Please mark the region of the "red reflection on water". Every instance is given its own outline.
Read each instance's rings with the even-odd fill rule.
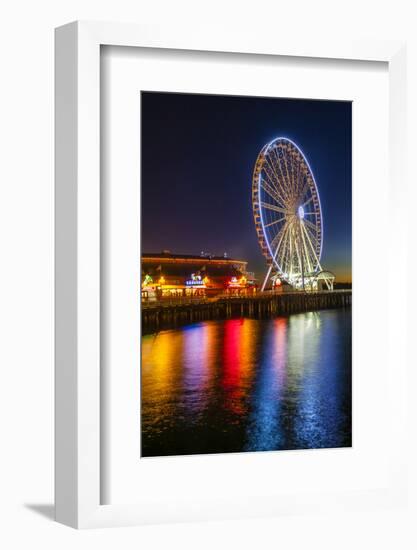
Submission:
[[[246,411],[245,400],[249,390],[249,382],[252,376],[253,364],[253,349],[256,337],[253,321],[245,319],[227,320],[224,325],[223,350],[223,368],[221,382],[222,389],[226,392],[227,396],[225,405],[229,410],[235,414],[240,415]]]
[[[224,338],[223,361],[224,359],[224,374],[222,380],[222,384],[225,389],[233,388],[237,385],[239,378],[239,371],[240,367],[238,354],[241,335],[241,328],[244,322],[240,320],[230,320],[225,323]]]
[[[275,335],[275,342],[274,351],[275,365],[279,381],[281,385],[285,383],[286,374],[287,358],[287,340],[288,336],[287,332],[288,328],[288,318],[281,317],[283,318],[277,318],[274,323]]]

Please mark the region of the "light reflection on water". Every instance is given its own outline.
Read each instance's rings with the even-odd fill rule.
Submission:
[[[298,314],[271,320],[237,319],[222,321],[207,321],[142,337],[142,456],[335,447],[351,446],[351,309],[339,309]]]

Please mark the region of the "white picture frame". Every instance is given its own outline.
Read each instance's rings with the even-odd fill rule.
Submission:
[[[174,29],[109,23],[74,22],[56,29],[56,301],[56,501],[56,520],[76,528],[124,525],[158,521],[152,506],[148,512],[133,504],[101,505],[100,446],[101,421],[100,382],[100,55],[101,45],[215,52],[245,53],[302,58],[324,58],[338,60],[379,61],[389,63],[390,191],[399,204],[404,203],[405,183],[404,167],[405,135],[405,47],[404,43],[383,41],[335,42],[299,40],[291,44],[267,35],[218,29],[214,35],[211,29],[197,28],[183,34]],[[258,506],[257,515],[332,506],[357,506],[359,500],[367,506],[379,501],[392,505],[405,498],[404,451],[399,437],[395,459],[391,465],[392,474],[383,495],[374,491],[353,498],[348,495],[322,495],[319,499],[314,495],[298,503],[296,495],[289,495],[285,505],[268,501]],[[399,346],[397,373],[390,398],[399,411],[397,418],[405,418],[404,400],[406,371],[405,334]],[[215,512],[208,507],[192,517],[234,517],[248,512],[241,508],[230,514],[219,507]],[[406,300],[387,300],[391,315],[403,316]],[[174,508],[160,516],[167,520],[188,519]],[[401,218],[394,208],[393,213],[397,220],[396,231],[401,231]],[[405,262],[406,249],[397,252]],[[403,291],[396,288],[397,297]]]

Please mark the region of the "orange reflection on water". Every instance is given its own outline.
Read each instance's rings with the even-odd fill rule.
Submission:
[[[184,340],[181,333],[173,331],[168,331],[157,334],[143,337],[141,355],[142,359],[141,380],[142,406],[142,413],[146,415],[147,413],[151,414],[155,423],[160,420],[161,416],[170,414],[173,404],[173,394],[178,384],[179,379],[182,375],[181,371],[174,366],[182,362]]]

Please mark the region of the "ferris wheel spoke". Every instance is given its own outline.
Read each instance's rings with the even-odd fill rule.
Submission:
[[[288,180],[284,173],[282,169],[281,161],[282,159],[280,158],[278,148],[273,148],[271,152],[271,156],[272,156],[276,166],[277,166],[280,173],[281,179],[284,183],[285,183],[287,196],[291,196],[288,193],[290,190],[288,183]],[[281,149],[283,157],[285,155],[284,154],[282,150]]]
[[[305,252],[301,236],[300,228],[298,227],[297,226],[296,233],[296,242],[299,258],[299,270],[301,275],[305,274],[308,266],[306,260],[305,256]]]
[[[271,163],[269,157],[265,155],[265,163],[269,170],[272,175],[272,179],[274,180],[274,186],[276,190],[280,189],[282,193],[282,196],[285,203],[288,199],[288,196],[285,189],[280,184],[280,179],[275,169]],[[271,180],[271,175],[270,178]]]
[[[281,165],[281,160],[278,153],[276,148],[271,149],[271,159],[275,164],[279,172],[279,176],[276,170],[273,171],[276,175],[279,182],[281,182],[281,188],[287,200],[290,198],[289,190],[288,186],[287,179],[284,175]],[[285,184],[285,186],[282,185],[283,181]]]
[[[311,263],[310,255],[309,255],[306,243],[305,244],[304,240],[302,235],[301,249],[303,256],[304,276],[306,276],[312,272],[313,271]]]
[[[313,196],[311,196],[307,201],[302,204],[303,209],[306,205],[308,205],[312,200],[313,202]]]
[[[295,174],[294,181],[294,186],[295,192],[297,192],[299,185],[300,176],[302,171],[302,163],[298,156],[296,154],[295,156],[297,169]]]
[[[289,264],[288,253],[288,238],[287,236],[285,243],[285,244],[281,249],[279,257],[276,262],[280,268],[281,272],[287,276],[288,274],[289,268],[290,262]]]
[[[283,151],[283,155],[282,159],[278,158],[278,164],[279,168],[282,178],[286,184],[286,189],[287,195],[291,200],[293,196],[290,180],[289,178],[289,174],[286,161],[286,155]],[[282,163],[285,164],[285,175],[282,167]]]
[[[288,163],[286,158],[290,155],[287,155],[288,151],[288,149],[283,153],[284,160],[287,176],[288,184],[291,191],[292,196],[294,196],[295,190],[294,191],[293,179],[293,175],[289,169],[288,167],[290,163],[290,167],[292,162]]]
[[[282,190],[279,185],[279,180],[276,180],[274,173],[270,169],[266,162],[263,167],[264,175],[270,188],[274,191],[277,197],[279,197],[279,201],[283,207],[287,202],[285,197],[282,193]]]
[[[294,243],[294,247],[296,252],[296,254],[298,261],[298,271],[302,276],[303,270],[303,263],[302,259],[300,255],[299,244],[299,240],[297,235],[295,235]]]
[[[262,175],[260,175],[260,184],[261,186],[268,195],[277,202],[281,204],[282,206],[286,206],[285,205],[279,194],[277,193],[275,189],[272,188],[266,180],[262,178]]]
[[[282,251],[280,259],[279,264],[284,273],[288,273],[289,269],[288,268],[291,264],[291,240],[290,235],[291,231],[289,229],[286,234],[284,243],[282,249]]]
[[[319,259],[317,256],[316,251],[311,241],[307,230],[303,222],[301,225],[302,229],[304,232],[311,249],[313,256],[314,260],[315,260],[317,267],[321,268],[320,264]]]
[[[308,269],[308,273],[312,273],[314,270],[312,266],[310,255],[308,251],[308,249],[303,228],[302,223],[300,223],[301,228],[300,231],[303,243],[303,249],[306,262]]]
[[[304,224],[303,225],[305,229],[309,235],[312,240],[315,241],[317,240],[317,234],[316,230],[314,230],[305,223],[308,220],[303,219]]]
[[[317,232],[317,227],[313,223],[308,220],[305,219],[303,220],[305,224],[316,232]]]
[[[295,163],[296,169],[293,175],[293,191],[294,195],[296,195],[299,184],[299,180],[301,168],[301,162],[296,153],[293,153],[294,165]]]
[[[316,255],[320,252],[319,251],[317,248],[317,238],[312,235],[312,234],[308,232],[307,228],[304,225],[304,228],[308,236],[314,250]]]
[[[286,217],[285,216],[279,219],[269,223],[266,225],[264,225],[264,228],[266,228],[278,223],[279,223],[286,220]]]
[[[303,172],[303,166],[302,161],[296,154],[295,156],[295,160],[297,168],[297,169],[294,174],[294,196],[298,195],[300,184],[300,180],[302,176]]]
[[[318,230],[315,231],[306,224],[304,223],[304,227],[316,252],[317,253],[319,253],[319,248],[320,236],[317,231]],[[303,222],[307,222],[304,218]]]
[[[311,250],[314,255],[316,260],[318,261],[318,259],[316,253],[315,247],[314,247],[312,242],[308,231],[305,225],[302,220],[301,226],[304,233],[310,246]]]
[[[277,182],[279,183],[280,180],[278,175],[273,165],[272,163],[271,165],[270,159],[268,155],[267,155],[263,158],[265,158],[265,163],[268,168]]]
[[[259,204],[263,207],[273,211],[285,214],[288,214],[288,212],[286,209],[276,206],[272,204],[261,201]]]
[[[289,274],[290,279],[292,277],[294,261],[293,263],[294,252],[293,241],[292,239],[289,240],[288,249],[288,269],[287,271]]]
[[[297,199],[302,201],[304,199],[306,192],[308,189],[308,187],[305,180],[305,176],[304,171],[302,171],[301,176],[298,182],[297,189]]]
[[[275,236],[271,242],[271,250],[274,250],[276,243],[277,245],[275,251],[273,254],[273,258],[275,261],[276,256],[281,245],[283,239],[288,229],[288,223],[286,223]]]
[[[319,251],[319,247],[320,247],[318,235],[313,233],[312,231],[307,225],[303,224],[304,229],[308,237],[312,247],[315,253],[317,259],[320,252]]]
[[[297,191],[298,189],[301,185],[300,180],[301,182],[301,178],[304,172],[304,166],[303,161],[299,156],[297,157],[298,165],[297,175],[296,182],[296,187]]]
[[[310,189],[310,187],[308,177],[305,182],[301,192],[299,196],[299,197],[302,201],[306,195]]]

